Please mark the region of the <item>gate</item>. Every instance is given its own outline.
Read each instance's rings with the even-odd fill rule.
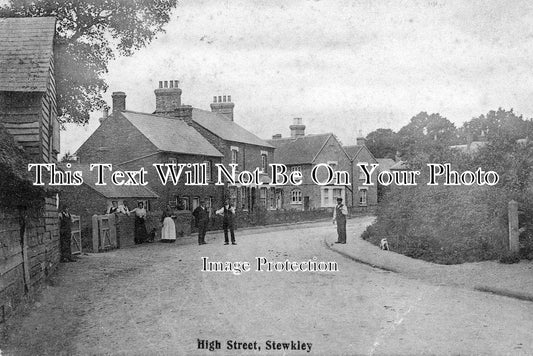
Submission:
[[[74,255],[83,253],[82,252],[81,228],[81,225],[80,216],[76,215],[71,215],[72,219],[71,232],[71,253]]]
[[[117,248],[117,236],[116,229],[115,214],[110,214],[106,215],[93,215],[92,220],[93,246],[93,252],[97,252],[104,251],[112,249]]]

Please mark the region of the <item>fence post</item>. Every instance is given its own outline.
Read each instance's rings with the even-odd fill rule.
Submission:
[[[508,204],[508,209],[509,231],[509,248],[510,252],[519,252],[519,239],[518,216],[518,203],[512,199]]]
[[[99,231],[98,216],[93,214],[92,219],[92,239],[93,253],[99,252]]]

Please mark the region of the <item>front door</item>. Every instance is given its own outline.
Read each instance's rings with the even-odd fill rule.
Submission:
[[[309,198],[308,196],[304,196],[304,211],[308,211],[309,209]]]

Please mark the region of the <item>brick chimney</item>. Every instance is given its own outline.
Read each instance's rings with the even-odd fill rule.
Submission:
[[[289,127],[291,131],[291,138],[296,138],[305,136],[305,130],[306,126],[302,124],[302,118],[294,118],[293,120],[293,124],[289,126]]]
[[[356,139],[356,145],[361,146],[366,146],[366,142],[367,140],[363,135],[361,130],[360,130],[357,138]]]
[[[112,95],[112,113],[114,114],[118,112],[125,111],[126,109],[126,94],[123,92],[113,92]]]
[[[233,110],[234,112],[234,104],[231,100],[231,95],[224,95],[222,96],[215,96],[213,97],[213,101],[210,105],[212,112],[214,112],[226,115],[231,121],[234,121]]]
[[[154,90],[156,98],[156,107],[155,114],[167,114],[173,112],[181,106],[181,96],[182,90],[178,86],[180,81],[176,80],[171,80],[169,81],[159,81],[159,88]]]
[[[175,109],[172,116],[181,119],[187,123],[188,125],[192,125],[192,111],[193,107],[190,105],[181,105],[181,106]]]

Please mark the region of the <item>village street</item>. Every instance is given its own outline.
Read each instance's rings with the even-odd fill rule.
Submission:
[[[392,354],[533,354],[533,303],[453,287],[433,285],[369,267],[349,260],[325,247],[324,236],[336,233],[332,223],[323,223],[237,232],[237,246],[224,246],[221,234],[208,235],[208,245],[200,246],[194,243],[195,236],[176,244],[154,243],[133,248],[83,256],[77,263],[62,264],[51,282],[44,287],[40,297],[7,323],[2,346],[2,355],[114,354],[127,355],[264,354],[284,355],[313,354],[385,355]],[[315,257],[320,261],[334,261],[338,263],[339,272],[256,272],[254,262],[257,255],[278,261],[306,261]],[[201,272],[203,256],[212,261],[252,261],[252,271],[237,275],[230,273]],[[348,221],[349,242],[363,231],[370,218],[359,218]],[[257,344],[262,350],[226,350],[227,340]],[[268,340],[283,343],[294,341],[300,350],[267,350]],[[198,340],[220,341],[221,349],[214,352],[198,349]],[[311,352],[302,349],[302,343],[311,343]]]

